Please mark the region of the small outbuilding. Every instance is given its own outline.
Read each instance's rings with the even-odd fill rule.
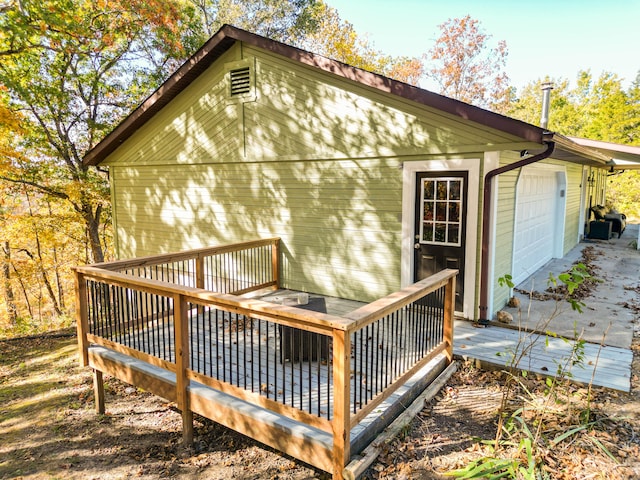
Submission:
[[[620,168],[614,156],[637,165],[640,150],[568,137],[225,25],[190,59],[88,154],[84,163],[109,168],[117,261],[76,268],[78,340],[82,364],[93,368],[97,412],[105,412],[104,372],[175,402],[182,415],[184,442],[193,441],[193,413],[202,415],[332,474],[334,479],[355,478],[373,458],[369,444],[404,410],[418,411],[454,371],[454,316],[487,322],[508,300],[510,289],[499,285],[498,278],[509,273],[517,284],[555,257],[562,257],[588,233],[591,207],[604,203],[607,171]]]
[[[376,299],[444,268],[458,268],[456,307],[458,315],[474,320],[490,318],[509,298],[508,288],[498,286],[497,278],[510,273],[517,284],[554,257],[563,257],[587,232],[590,206],[604,203],[607,170],[613,165],[610,154],[550,131],[225,25],[188,61],[85,157],[85,163],[109,168],[117,257],[127,258],[275,236],[283,239],[282,285],[315,293],[363,301]]]

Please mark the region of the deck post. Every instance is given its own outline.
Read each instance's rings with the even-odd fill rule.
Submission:
[[[188,388],[189,382],[187,375],[187,371],[190,366],[189,336],[187,303],[182,295],[177,294],[173,296],[174,304],[175,351],[176,371],[176,392],[177,404],[182,414],[183,428],[183,440],[186,445],[190,445],[193,441],[193,414],[190,409]]]
[[[273,240],[271,251],[272,255],[272,270],[273,280],[275,283],[276,290],[280,288],[280,273],[279,269],[280,261],[279,262],[280,256],[280,238]]]
[[[333,330],[333,364],[334,402],[333,408],[334,416],[332,423],[333,429],[333,480],[343,480],[343,471],[350,458],[350,368],[351,346],[349,331]]]
[[[95,402],[95,408],[97,414],[102,415],[105,413],[105,399],[104,388],[103,375],[102,371],[93,368],[93,382]]]
[[[77,334],[79,347],[80,365],[81,367],[85,367],[89,365],[88,352],[89,343],[87,336],[89,328],[87,298],[87,291],[85,278],[83,274],[77,271],[75,273],[76,303],[76,314]]]
[[[453,360],[454,318],[455,306],[456,280],[456,276],[452,276],[448,281],[445,288],[444,325],[444,338],[447,344],[445,353],[450,364]]]

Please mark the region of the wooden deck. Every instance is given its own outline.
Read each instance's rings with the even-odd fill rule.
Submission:
[[[454,355],[464,359],[474,359],[494,366],[505,367],[512,357],[510,353],[514,351],[519,343],[522,346],[534,344],[529,354],[521,361],[520,368],[540,375],[554,375],[559,364],[569,358],[573,344],[562,339],[493,325],[487,328],[476,328],[472,322],[456,319],[454,330]],[[569,370],[572,381],[629,392],[630,388],[631,365],[633,358],[632,350],[618,347],[606,346],[586,342],[584,346],[585,361]],[[356,301],[325,296],[328,314],[344,315],[364,304]],[[286,290],[268,293],[263,298],[268,301],[278,301],[284,298],[295,298],[298,292]]]
[[[464,359],[474,359],[495,366],[504,367],[512,358],[510,352],[514,351],[519,343],[522,346],[534,344],[529,354],[521,361],[520,368],[540,375],[553,375],[557,371],[558,365],[569,358],[573,344],[562,339],[534,333],[529,333],[493,325],[487,328],[476,328],[472,322],[456,319],[454,330],[454,355]],[[632,350],[618,347],[606,346],[586,342],[584,346],[585,361],[569,370],[572,381],[629,392],[630,386],[631,365],[633,358]],[[344,315],[364,304],[356,301],[325,296],[328,314]],[[287,290],[280,290],[266,295],[262,299],[276,302],[288,298],[295,299],[298,292]]]
[[[89,266],[75,267],[78,338],[81,364],[93,368],[97,413],[105,412],[103,374],[107,373],[176,403],[182,415],[184,443],[193,442],[193,414],[202,415],[323,470],[342,480],[347,463],[431,383],[447,370],[453,358],[453,326],[456,270],[445,270],[368,304],[317,296],[310,302],[279,297],[280,240],[272,238]],[[270,290],[271,298],[253,293]]]
[[[446,270],[368,304],[315,295],[310,303],[297,306],[298,291],[279,290],[280,241],[275,238],[76,268],[78,335],[81,365],[93,367],[97,412],[104,412],[103,372],[176,402],[183,419],[183,439],[188,445],[193,439],[193,413],[199,414],[333,474],[335,480],[343,479],[345,465],[380,431],[449,366],[454,355],[506,367],[514,349],[532,346],[516,367],[551,376],[570,357],[572,342],[495,327],[475,328],[470,322],[454,321],[455,270]],[[632,353],[624,349],[584,344],[583,361],[570,372],[574,381],[629,391]]]

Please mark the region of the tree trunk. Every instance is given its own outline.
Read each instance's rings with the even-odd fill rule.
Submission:
[[[15,325],[17,322],[17,307],[15,302],[15,298],[11,284],[11,258],[10,245],[8,241],[4,241],[2,249],[3,250],[2,265],[2,275],[4,284],[5,300],[8,319],[11,325]]]
[[[91,205],[88,202],[83,204],[82,214],[85,221],[92,257],[92,263],[100,263],[104,261],[104,254],[100,238],[100,219],[102,210],[102,206],[98,205],[94,212]]]
[[[55,277],[58,293],[58,299],[59,305],[61,310],[65,311],[65,303],[64,290],[60,273],[57,249],[55,243],[52,249],[52,253],[54,262],[54,271]],[[53,215],[50,202],[47,201],[48,210],[50,216],[54,216]]]
[[[42,256],[42,253],[39,234],[35,230],[35,236],[38,259],[37,260],[37,264],[40,270],[41,275],[54,309],[54,310],[57,315],[61,315],[62,313],[58,304],[56,295],[53,288],[46,270],[44,267],[44,260]],[[30,253],[29,255],[33,260],[33,257]]]
[[[27,308],[29,314],[29,318],[33,318],[33,311],[26,286],[24,282],[17,271],[14,265],[14,272],[21,287],[22,292],[24,297],[25,304]]]

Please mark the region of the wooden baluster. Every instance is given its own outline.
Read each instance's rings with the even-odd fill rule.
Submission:
[[[273,240],[272,247],[272,268],[273,280],[275,283],[275,288],[278,289],[280,288],[280,273],[279,269],[280,263],[279,261],[280,257],[280,239],[278,238]]]
[[[196,288],[204,289],[205,287],[204,259],[203,255],[198,255],[195,259]]]

